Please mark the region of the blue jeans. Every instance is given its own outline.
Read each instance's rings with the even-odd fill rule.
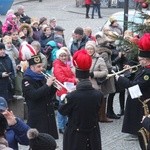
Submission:
[[[65,127],[67,122],[68,121],[67,116],[65,116],[61,115],[58,111],[57,113],[57,119],[58,129],[60,129],[64,130]],[[59,106],[61,106],[61,102],[60,97],[58,97],[59,101]]]
[[[93,4],[92,17],[93,19],[94,17],[94,11],[97,10],[99,19],[101,16],[100,8],[100,4]]]

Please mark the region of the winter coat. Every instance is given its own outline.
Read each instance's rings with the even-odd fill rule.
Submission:
[[[33,34],[32,36],[33,40],[40,41],[41,32],[39,28],[36,28],[32,26]]]
[[[27,137],[27,131],[28,131],[30,127],[21,120],[22,119],[16,118],[17,122],[15,125],[11,126],[9,126],[6,132],[6,140],[8,141],[9,145],[9,147],[13,148],[13,150],[19,150],[18,143],[22,145],[29,145],[29,141]]]
[[[5,98],[8,101],[12,99],[13,98],[12,96],[14,91],[12,90],[14,90],[11,86],[11,80],[13,85],[14,81],[14,70],[11,59],[10,59],[8,55],[7,54],[3,57],[0,57],[0,96]],[[11,73],[9,77],[2,77],[2,73],[5,72]],[[10,76],[10,80],[9,78]]]
[[[8,147],[8,143],[5,138],[0,137],[0,150],[14,150],[12,148]]]
[[[65,81],[66,82],[71,82],[75,84],[76,84],[75,76],[72,71],[69,65],[66,64],[59,59],[56,59],[53,64],[53,73],[57,80],[61,82],[63,85]],[[66,94],[67,92],[67,90],[63,88],[62,89],[57,91],[57,95],[60,97],[62,94]]]
[[[99,54],[104,60],[106,64],[108,71],[108,73],[111,73],[112,67],[111,56],[112,52],[111,49],[107,48],[108,47],[103,47],[99,45],[98,44],[97,51]],[[116,91],[115,87],[115,83],[114,78],[113,76],[112,78],[110,78],[105,82],[101,85],[101,89],[104,95],[111,94],[109,93],[114,93]]]
[[[12,62],[14,70],[14,72],[16,77],[16,62],[19,56],[19,52],[15,46],[13,44],[12,47],[9,49],[7,49],[6,45],[5,48],[5,52],[10,58]]]
[[[90,0],[85,0],[85,5],[91,5],[92,1]]]
[[[68,94],[64,100],[64,105],[63,105],[59,108],[59,112],[63,115],[69,116],[68,117],[68,123],[65,130],[63,141],[63,150],[87,150],[90,144],[92,150],[101,150],[101,141],[100,130],[98,122],[98,113],[103,97],[102,93],[98,90],[95,90],[92,86],[91,82],[87,79],[82,79],[78,84],[76,90]]]
[[[51,135],[56,139],[58,139],[58,135],[57,130],[55,116],[53,103],[52,98],[54,97],[56,90],[56,88],[52,87],[54,86],[48,87],[45,80],[36,80],[31,78],[31,76],[26,76],[28,75],[24,76],[22,83],[23,94],[25,98],[26,104],[27,102],[28,112],[28,117],[27,124],[32,128],[37,128],[38,131],[43,133],[47,133]]]
[[[94,73],[94,77],[92,79],[91,77],[92,86],[96,89],[101,89],[101,86],[97,84],[96,79],[97,78],[102,78],[107,76],[108,72],[108,70],[105,62],[103,58],[97,53],[95,53],[92,57],[92,66],[91,64],[90,72],[93,72]]]
[[[71,46],[71,50],[70,50],[72,55],[78,50],[83,49],[84,48],[86,43],[89,39],[88,37],[84,35],[81,41],[80,42],[80,44],[78,44],[79,41],[75,40],[72,42]]]
[[[129,93],[127,99],[126,103],[125,114],[123,122],[122,132],[127,133],[133,134],[137,135],[138,130],[142,127],[141,121],[143,116],[144,116],[144,111],[142,103],[137,99],[138,98],[132,99]],[[143,101],[149,98],[150,98],[150,88],[147,87],[150,87],[150,68],[143,68],[143,67],[139,69],[136,75],[132,81],[127,78],[119,76],[118,82],[119,86],[126,88],[128,88],[138,84],[140,88],[142,95],[140,98],[141,101]],[[148,106],[150,110],[150,105],[148,102]]]

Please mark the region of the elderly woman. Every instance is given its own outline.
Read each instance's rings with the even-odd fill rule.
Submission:
[[[90,75],[92,84],[95,89],[101,90],[101,85],[98,85],[96,79],[97,78],[105,78],[107,76],[108,72],[108,70],[106,64],[104,60],[96,51],[96,43],[93,41],[88,41],[85,46],[85,50],[86,49],[88,54],[92,57],[92,64],[90,70]],[[100,122],[113,122],[107,118],[106,115],[105,110],[106,112],[106,104],[105,99],[104,99],[100,112]]]

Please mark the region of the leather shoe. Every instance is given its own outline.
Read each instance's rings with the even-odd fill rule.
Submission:
[[[59,129],[59,133],[62,134],[64,134],[64,130],[63,129]]]
[[[115,114],[107,114],[107,117],[111,119],[120,119],[120,116],[119,116],[114,113]]]

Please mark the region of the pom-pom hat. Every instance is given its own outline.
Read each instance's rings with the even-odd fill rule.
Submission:
[[[40,133],[36,130],[38,129],[29,129],[27,133],[27,138],[28,136],[30,148],[32,148],[32,150],[55,150],[57,146],[56,143],[55,139],[50,135],[45,133]]]
[[[92,59],[90,55],[89,55],[85,49],[81,49],[83,50],[76,51],[73,56],[73,63],[76,69],[76,77],[81,79],[85,79],[89,77],[89,71],[92,63]]]
[[[139,39],[138,44],[139,48],[140,48],[139,52],[139,56],[141,57],[150,58],[150,33],[146,33]]]

